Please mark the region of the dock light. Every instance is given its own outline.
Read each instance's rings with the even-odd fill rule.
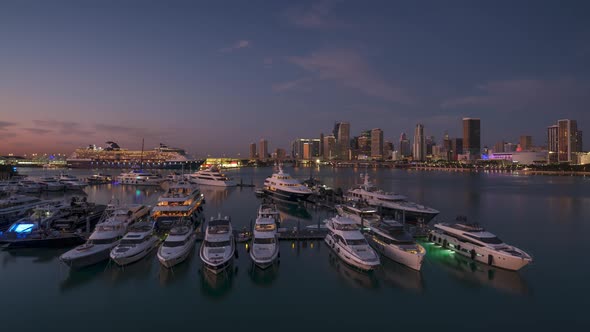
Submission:
[[[295,242],[294,243],[293,241],[291,246],[293,250],[295,247]]]

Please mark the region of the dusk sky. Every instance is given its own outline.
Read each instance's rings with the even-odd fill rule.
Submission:
[[[77,147],[114,140],[124,147],[139,148],[143,137],[149,149],[161,142],[183,148],[196,155],[247,155],[249,143],[266,137],[272,148],[288,148],[292,139],[314,137],[332,130],[335,120],[350,121],[353,136],[368,128],[383,128],[385,138],[396,144],[402,131],[412,137],[416,122],[425,124],[425,135],[434,135],[438,143],[446,129],[452,137],[462,137],[461,117],[481,117],[482,144],[493,146],[497,140],[517,141],[520,135],[532,135],[534,145],[545,145],[546,127],[563,118],[575,119],[590,141],[590,2],[582,1],[246,1],[0,1],[0,153],[71,152]]]

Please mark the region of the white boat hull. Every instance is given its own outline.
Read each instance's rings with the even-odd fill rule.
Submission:
[[[366,237],[368,241],[375,250],[384,256],[396,262],[415,270],[420,271],[424,258],[424,254],[420,254],[412,253],[406,251],[394,245],[384,245],[373,240],[373,239],[370,235]]]
[[[345,262],[350,265],[364,271],[369,271],[373,270],[379,266],[379,261],[375,262],[365,262],[351,255],[347,252],[345,248],[335,241],[329,233],[325,238],[326,243],[332,250],[336,252],[337,256],[341,258]]]
[[[107,245],[95,245],[87,250],[82,251],[77,248],[71,250],[60,256],[60,260],[68,266],[73,269],[79,269],[99,263],[109,259],[110,252],[119,242],[115,242]]]
[[[154,237],[151,241],[151,243],[142,250],[133,252],[129,252],[129,251],[124,254],[118,254],[115,252],[116,248],[113,249],[110,254],[110,257],[117,265],[122,266],[128,265],[132,263],[136,262],[140,260],[149,254],[152,250],[156,248],[159,241]]]
[[[226,187],[230,187],[237,186],[237,184],[234,180],[224,181],[209,180],[194,178],[190,178],[190,182],[200,185],[211,186]]]
[[[193,250],[195,243],[196,235],[192,234],[191,237],[190,244],[181,251],[174,255],[166,254],[162,253],[162,245],[159,249],[157,255],[159,261],[163,266],[167,268],[171,268],[174,266],[184,262]]]
[[[250,256],[255,265],[261,268],[261,269],[265,269],[273,265],[278,258],[279,252],[279,246],[276,242],[274,252],[269,256],[263,257],[258,256],[258,258],[255,254],[256,250],[255,245],[253,245],[251,250],[250,251]]]

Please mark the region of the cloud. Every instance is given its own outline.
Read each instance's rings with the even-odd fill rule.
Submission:
[[[287,20],[290,23],[296,26],[309,29],[315,28],[344,26],[344,24],[335,19],[332,14],[335,6],[338,1],[334,0],[323,0],[314,3],[308,6],[297,6],[288,8],[283,15]]]
[[[16,125],[16,123],[12,122],[0,121],[0,130],[3,130],[8,128],[9,127]]]
[[[33,125],[37,128],[59,132],[61,134],[66,135],[70,135],[89,136],[94,135],[94,132],[83,128],[85,127],[77,122],[66,121],[50,120],[33,120]]]
[[[220,51],[226,53],[235,51],[241,49],[246,48],[250,48],[252,45],[251,41],[247,40],[240,40],[231,45],[231,46],[220,49]]]
[[[264,67],[267,68],[271,68],[273,64],[274,60],[272,57],[265,57],[263,60]]]
[[[314,75],[319,79],[333,81],[346,87],[357,90],[369,96],[377,97],[386,101],[404,104],[413,104],[412,99],[404,89],[392,83],[385,81],[367,62],[359,52],[353,50],[339,49],[323,50],[312,53],[306,56],[295,56],[287,57],[287,61],[297,66]]]
[[[301,86],[304,83],[308,82],[312,79],[308,77],[304,78],[298,79],[295,80],[277,83],[272,84],[272,90],[276,92],[282,92],[294,89]]]
[[[443,101],[440,106],[444,109],[467,108],[479,107],[493,109],[497,111],[511,111],[529,109],[537,111],[544,110],[558,111],[566,107],[579,107],[583,104],[586,108],[590,100],[590,86],[586,84],[570,78],[562,78],[558,79],[519,79],[491,81],[475,87],[479,93],[470,95],[453,98]]]
[[[132,137],[148,137],[160,135],[164,133],[164,131],[145,128],[130,127],[126,126],[106,124],[96,124],[95,129],[100,132],[104,132],[108,133],[112,135],[114,134],[119,135],[126,135]]]
[[[53,130],[41,128],[22,128],[20,129],[28,132],[32,134],[38,134],[43,135],[54,132],[53,131]]]

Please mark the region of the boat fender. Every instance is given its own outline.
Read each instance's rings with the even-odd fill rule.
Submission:
[[[475,260],[476,254],[475,250],[473,248],[470,252],[470,255],[471,259]]]
[[[493,255],[489,254],[488,257],[488,265],[492,265],[493,263]]]

